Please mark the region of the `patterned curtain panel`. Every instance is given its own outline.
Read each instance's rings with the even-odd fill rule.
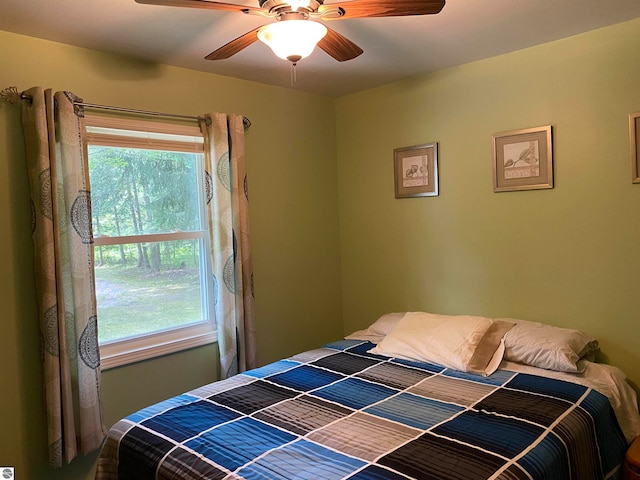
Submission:
[[[253,276],[249,238],[247,180],[246,175],[243,116],[215,113],[205,116],[209,121],[201,122],[205,143],[205,166],[207,183],[206,187],[210,242],[215,288],[215,307],[222,379],[256,366],[255,328],[254,323]]]
[[[25,92],[33,100],[23,102],[22,114],[32,205],[32,230],[34,249],[35,280],[42,339],[50,466],[59,467],[69,462],[80,452],[87,453],[100,447],[106,434],[103,423],[99,392],[100,372],[93,265],[91,215],[86,149],[81,119],[74,114],[73,95],[68,92],[57,92],[54,97],[51,90],[36,87]]]

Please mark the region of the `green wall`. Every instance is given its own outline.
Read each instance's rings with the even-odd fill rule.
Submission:
[[[519,317],[583,329],[601,339],[604,359],[623,368],[636,383],[640,383],[640,332],[637,313],[640,231],[640,185],[631,185],[627,125],[629,113],[640,110],[640,19],[598,31],[333,100],[249,82],[153,64],[16,35],[0,32],[0,89],[13,84],[22,90],[34,85],[74,91],[88,102],[188,114],[222,111],[244,114],[254,122],[247,137],[259,355],[262,365],[366,326],[384,312],[409,310]],[[2,434],[0,438],[0,465],[15,465],[21,478],[41,480],[84,480],[92,477],[95,453],[57,472],[46,468],[38,331],[33,286],[28,191],[19,108],[0,103],[0,298],[3,347],[0,351]],[[135,409],[218,378],[217,348],[212,345],[104,372],[102,389],[107,426]],[[549,124],[554,128],[555,188],[550,190],[492,193],[491,134],[502,131]],[[440,197],[394,200],[393,148],[432,142],[439,142]]]
[[[337,338],[342,334],[337,199],[337,175],[335,164],[334,104],[331,99],[244,81],[143,62],[0,31],[0,89],[15,85],[20,91],[35,85],[61,90],[71,90],[87,102],[193,115],[216,111],[244,114],[254,122],[246,137],[253,253],[259,362],[264,364]],[[39,353],[40,349],[34,289],[28,184],[19,108],[0,102],[0,289],[2,343],[0,363],[2,430],[0,437],[0,465],[15,465],[17,478],[40,480],[79,480],[92,478],[96,454],[74,460],[71,466],[53,472],[46,466],[46,448]],[[106,426],[136,409],[217,379],[218,367],[216,344],[104,372],[102,390]],[[288,75],[288,67],[283,62],[283,75]]]
[[[640,330],[638,310],[640,263],[640,185],[631,184],[628,126],[628,113],[640,111],[640,19],[597,31],[340,98],[336,102],[344,325],[346,333],[365,327],[384,312],[422,310],[440,313],[515,317],[582,329],[600,339],[604,359],[623,368],[635,383],[640,383]],[[491,141],[493,133],[552,124],[554,135],[555,189],[493,193]],[[394,199],[393,148],[439,142],[440,193],[439,197]]]

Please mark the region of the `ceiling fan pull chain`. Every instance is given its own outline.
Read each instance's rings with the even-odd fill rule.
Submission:
[[[296,71],[296,67],[297,63],[293,62],[291,62],[291,87],[292,85],[293,87],[297,80]]]

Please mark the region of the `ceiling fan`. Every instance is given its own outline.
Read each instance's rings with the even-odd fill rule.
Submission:
[[[353,59],[363,53],[362,49],[344,36],[320,23],[310,19],[328,20],[376,17],[412,16],[440,13],[445,4],[445,0],[341,0],[335,3],[324,4],[324,0],[258,0],[259,7],[204,0],[134,0],[138,3],[154,5],[184,7],[237,12],[274,18],[276,22],[258,27],[233,40],[204,57],[209,60],[219,60],[228,58],[259,40],[270,46],[276,55],[295,64],[312,52],[316,45],[339,62]]]

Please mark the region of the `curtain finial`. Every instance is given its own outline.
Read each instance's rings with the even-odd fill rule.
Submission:
[[[4,89],[0,92],[0,98],[6,102],[10,104],[14,104],[18,103],[21,99],[21,94],[17,90],[16,86],[12,86]]]
[[[0,99],[4,100],[7,103],[11,104],[15,104],[22,100],[28,100],[30,105],[32,102],[32,96],[27,95],[23,92],[19,92],[15,86],[11,86],[4,89],[0,91]]]

